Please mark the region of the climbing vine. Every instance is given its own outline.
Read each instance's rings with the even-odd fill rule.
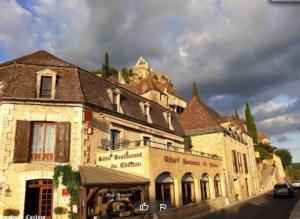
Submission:
[[[69,165],[59,165],[54,168],[54,173],[53,177],[54,185],[57,188],[59,184],[59,177],[62,177],[62,184],[65,185],[70,195],[70,206],[71,208],[73,203],[78,203],[80,195],[80,188],[81,182],[80,175],[78,171],[73,171],[71,166]],[[79,218],[77,217],[79,216],[71,211],[69,213],[69,217],[72,219]]]

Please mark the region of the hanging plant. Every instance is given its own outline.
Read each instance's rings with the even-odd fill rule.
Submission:
[[[71,208],[73,203],[78,203],[80,195],[80,188],[81,182],[80,175],[78,171],[73,171],[71,166],[69,165],[59,165],[54,168],[54,173],[53,177],[54,185],[57,188],[59,184],[59,177],[62,177],[62,185],[66,186],[67,189],[70,195],[70,206]],[[69,217],[72,219],[79,218],[79,215],[72,212],[69,212]]]

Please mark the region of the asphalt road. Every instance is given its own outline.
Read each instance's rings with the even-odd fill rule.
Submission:
[[[288,219],[297,201],[300,196],[300,191],[298,190],[296,194],[295,198],[282,198],[274,199],[271,193],[263,195],[242,203],[221,211],[210,214],[203,217],[199,217],[199,219],[258,219]]]

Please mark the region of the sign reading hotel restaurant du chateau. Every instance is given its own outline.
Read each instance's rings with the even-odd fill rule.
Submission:
[[[98,159],[98,163],[107,167],[114,168],[122,168],[120,169],[128,168],[133,169],[131,168],[139,167],[139,168],[144,166],[145,159],[144,154],[144,149],[133,149],[135,150],[117,151],[116,151],[112,153],[107,152],[105,153],[99,154]],[[155,156],[161,157],[161,161],[167,163],[180,164],[184,166],[192,165],[193,166],[214,167],[218,168],[218,164],[212,161],[208,161],[201,159],[195,159],[197,160],[192,159],[174,156],[166,155],[160,155],[155,153]]]
[[[117,167],[124,168],[133,167],[137,167],[142,165],[140,161],[142,160],[140,160],[143,156],[143,153],[141,152],[134,152],[130,153],[129,151],[124,151],[120,154],[121,153],[116,154],[99,156],[97,161],[102,163],[105,162],[116,161],[116,163],[111,163],[111,168],[119,168]],[[137,158],[138,160],[137,162],[132,161],[132,159],[134,159]],[[128,160],[126,159],[130,159],[130,161],[119,162],[119,161]]]
[[[210,161],[209,163],[204,161],[200,162],[201,161],[196,161],[185,159],[183,157],[182,162],[182,164],[185,165],[189,165],[202,166],[200,165],[205,166],[214,167],[218,167],[218,164],[214,163]],[[169,156],[164,156],[164,162],[171,163],[178,163],[182,160],[180,158]]]

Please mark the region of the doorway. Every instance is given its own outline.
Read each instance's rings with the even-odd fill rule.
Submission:
[[[25,210],[24,215],[37,216],[45,216],[46,219],[51,219],[52,207],[53,191],[53,187],[52,180],[46,179],[47,180],[43,179],[44,180],[31,180],[27,181],[26,185],[25,204]]]

